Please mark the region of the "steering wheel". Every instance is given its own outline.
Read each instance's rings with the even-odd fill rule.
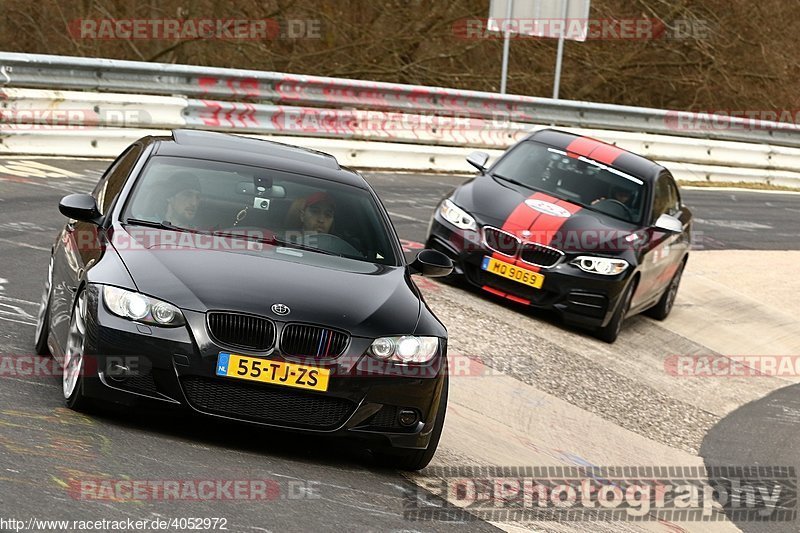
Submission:
[[[320,250],[332,252],[337,254],[349,256],[364,257],[363,253],[356,248],[346,240],[334,234],[326,233],[314,233],[303,235],[303,244]]]
[[[633,220],[633,214],[630,208],[623,203],[618,200],[611,198],[604,198],[598,202],[598,205],[603,205],[601,204],[607,203],[613,206],[617,206],[622,209],[623,213],[629,220]]]

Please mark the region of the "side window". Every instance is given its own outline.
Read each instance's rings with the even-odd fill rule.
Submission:
[[[96,200],[101,214],[105,214],[110,208],[119,192],[125,184],[126,180],[142,152],[142,145],[133,145],[117,158],[97,185],[92,194]]]
[[[680,200],[680,196],[673,178],[670,176],[664,176],[662,179],[666,182],[669,192],[669,197],[667,213],[671,215],[676,216],[681,209]]]
[[[669,180],[664,174],[657,180],[654,198],[654,202],[652,216],[652,222],[655,222],[659,216],[668,212],[669,210],[671,192],[669,186]]]

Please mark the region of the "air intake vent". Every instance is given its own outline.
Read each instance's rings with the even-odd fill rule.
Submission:
[[[493,251],[509,256],[516,256],[519,250],[520,240],[512,234],[492,227],[485,227],[483,230],[485,245]]]
[[[316,326],[297,324],[289,324],[284,328],[281,339],[281,350],[284,354],[296,356],[305,356],[319,358],[330,358],[339,356],[345,351],[349,336],[341,332]]]
[[[213,338],[221,344],[258,351],[266,351],[274,346],[275,336],[275,327],[271,320],[265,318],[235,313],[219,312],[209,312],[207,316],[208,329]]]
[[[543,268],[550,268],[558,264],[564,256],[563,252],[551,247],[536,243],[524,243],[522,247],[521,258],[524,262]]]
[[[357,404],[342,398],[265,386],[260,384],[240,383],[235,381],[193,377],[182,378],[181,383],[190,403],[199,410],[216,414],[261,422],[290,426],[329,429],[341,426],[354,411]]]

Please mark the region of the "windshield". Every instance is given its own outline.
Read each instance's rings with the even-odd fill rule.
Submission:
[[[123,222],[173,229],[240,235],[244,238],[261,240],[317,254],[326,254],[386,265],[397,266],[397,259],[389,229],[383,220],[376,202],[367,190],[323,179],[275,170],[223,162],[171,157],[152,157],[137,182],[122,215]]]
[[[582,156],[577,157],[569,156],[566,152],[531,141],[527,141],[518,145],[492,168],[491,173],[496,177],[515,181],[529,188],[548,193],[554,196],[609,215],[628,222],[640,223],[643,215],[646,195],[646,188],[642,180],[613,168]]]

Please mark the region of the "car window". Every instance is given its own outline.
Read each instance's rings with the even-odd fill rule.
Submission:
[[[92,194],[96,201],[101,214],[105,214],[113,204],[114,200],[124,185],[135,164],[142,152],[142,146],[137,144],[131,146],[115,160],[100,180],[94,190]]]
[[[515,180],[531,188],[571,202],[609,215],[628,222],[639,223],[643,216],[646,203],[646,187],[643,180],[614,168],[581,156],[577,158],[569,155],[564,151],[532,141],[519,143],[490,170],[493,175]]]
[[[680,202],[680,196],[673,178],[669,175],[665,175],[663,179],[666,180],[669,193],[668,208],[667,213],[671,215],[676,216],[681,209]]]
[[[652,221],[654,222],[663,214],[676,215],[680,210],[680,202],[677,188],[671,176],[664,174],[658,179],[656,187],[654,201]]]
[[[133,218],[155,222],[169,222],[174,225],[202,232],[247,233],[268,240],[274,239],[297,248],[323,252],[347,258],[387,265],[397,265],[398,258],[392,241],[393,235],[384,221],[377,203],[368,190],[315,177],[251,166],[186,158],[158,156],[150,159],[137,182],[123,213],[122,219]]]

